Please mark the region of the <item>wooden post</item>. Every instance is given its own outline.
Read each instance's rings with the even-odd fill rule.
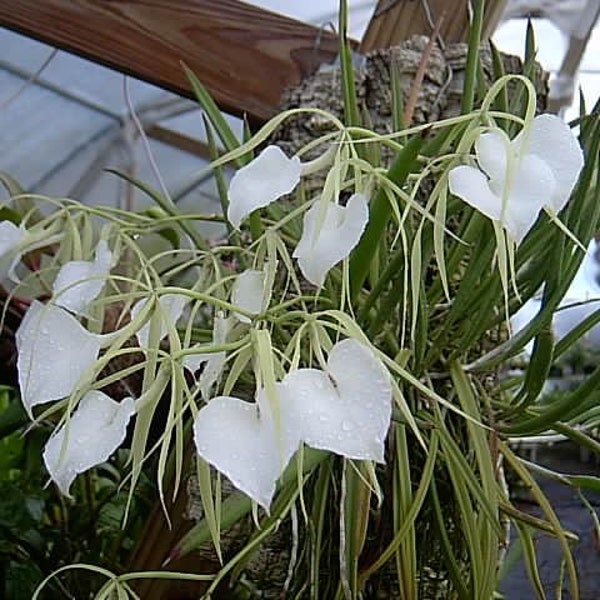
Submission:
[[[415,34],[430,35],[441,16],[446,13],[440,32],[440,38],[446,43],[466,41],[469,28],[469,0],[379,0],[373,16],[363,38],[360,49],[364,53],[396,45]],[[484,21],[484,38],[489,37],[497,25],[506,0],[487,0]]]
[[[111,1],[83,0],[0,0],[0,26],[6,27],[186,96],[193,96],[181,66],[182,60],[196,73],[222,108],[234,114],[246,114],[250,121],[261,122],[275,114],[283,90],[316,70],[322,62],[332,62],[338,54],[337,36],[300,22],[236,0],[115,0]]]

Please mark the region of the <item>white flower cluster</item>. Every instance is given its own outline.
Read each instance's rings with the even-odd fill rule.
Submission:
[[[207,406],[198,411],[194,426],[195,441],[198,453],[265,509],[269,508],[279,476],[301,444],[357,459],[384,461],[384,442],[391,418],[392,387],[389,374],[369,347],[354,339],[345,339],[332,346],[324,369],[294,368],[272,390],[258,389],[255,404],[230,396],[210,397],[227,359],[225,351],[187,353],[181,364],[194,373],[204,366],[197,385]],[[448,173],[450,190],[486,216],[499,222],[516,244],[521,242],[543,208],[555,214],[564,207],[583,166],[582,152],[568,127],[555,117],[543,115],[511,141],[500,129],[481,134],[475,145],[478,166],[457,166]],[[62,266],[54,281],[52,299],[46,304],[33,300],[17,333],[19,384],[24,405],[31,418],[33,406],[67,398],[90,388],[95,376],[94,367],[103,348],[109,346],[115,334],[95,334],[82,325],[90,306],[102,292],[115,260],[106,240],[99,241],[92,261],[70,261]],[[84,392],[75,410],[53,434],[43,453],[48,472],[65,495],[76,475],[106,460],[123,443],[128,426],[137,409],[133,397],[116,402],[100,390]],[[330,269],[348,256],[360,240],[369,218],[367,197],[356,192],[343,207],[331,201],[317,201],[304,215],[302,235],[293,254],[306,280],[321,288]],[[300,181],[303,165],[297,157],[289,158],[276,146],[268,146],[257,158],[237,172],[230,183],[228,219],[236,229],[250,213],[293,191]],[[251,325],[253,317],[267,311],[272,293],[265,270],[249,269],[235,277],[229,299],[235,308],[228,317],[218,311],[214,318],[213,346],[224,346],[235,322]],[[160,341],[175,327],[190,299],[184,295],[170,294],[138,300],[131,309],[132,321],[144,311],[154,320],[142,319],[136,333],[139,348],[148,352],[151,335]],[[30,249],[27,229],[4,221],[0,225],[0,280],[16,279],[15,269],[23,255]]]

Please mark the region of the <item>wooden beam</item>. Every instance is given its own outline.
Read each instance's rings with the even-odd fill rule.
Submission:
[[[397,45],[415,34],[430,35],[438,19],[445,13],[445,17],[440,30],[440,37],[445,43],[467,41],[469,26],[469,0],[379,0],[372,18],[363,37],[360,49],[364,53]],[[497,25],[506,0],[487,0],[484,21],[484,38],[489,37]]]
[[[331,62],[338,54],[338,41],[336,36],[303,23],[236,0],[18,0],[0,0],[0,26],[11,29],[183,95],[192,97],[192,93],[181,67],[182,60],[195,72],[223,109],[235,114],[246,114],[252,122],[264,121],[274,114],[283,90],[315,71],[322,62]]]
[[[196,156],[210,162],[212,159],[209,147],[206,143],[202,141],[165,127],[158,124],[154,124],[144,130],[146,135],[150,138]]]

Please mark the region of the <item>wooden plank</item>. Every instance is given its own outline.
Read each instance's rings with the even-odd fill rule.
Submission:
[[[429,35],[440,17],[445,13],[445,17],[440,30],[440,38],[446,43],[466,41],[469,28],[469,14],[468,10],[469,0],[379,0],[372,18],[363,37],[360,48],[364,53],[396,45],[416,34]],[[489,37],[497,25],[506,0],[487,0],[484,21],[484,37]]]
[[[183,60],[200,78],[222,108],[235,114],[247,114],[250,121],[260,122],[273,115],[285,88],[298,82],[305,76],[315,71],[322,62],[331,62],[338,54],[338,41],[335,35],[281,15],[235,0],[46,0],[0,0],[0,26],[6,27],[186,96],[193,96],[180,64]]]

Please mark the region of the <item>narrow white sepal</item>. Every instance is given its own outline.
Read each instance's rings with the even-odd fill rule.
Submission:
[[[177,322],[181,316],[185,307],[189,300],[186,296],[178,294],[164,294],[159,297],[156,307],[151,319],[159,319],[159,341],[163,339],[171,328],[176,326]],[[137,331],[136,335],[140,348],[147,349],[148,347],[150,331],[150,321]],[[132,318],[136,318],[148,301],[148,299],[144,298],[136,303],[131,310]]]
[[[345,207],[330,202],[324,207],[318,201],[305,213],[302,236],[293,254],[296,259],[305,278],[316,286],[321,287],[329,270],[339,262],[347,257],[360,240],[369,218],[367,197],[359,193],[352,195]]]
[[[69,313],[60,307],[33,301],[16,333],[18,356],[17,365],[22,401],[30,417],[33,406],[66,397],[74,391],[78,382],[84,374],[96,361],[101,347],[101,337],[88,331]]]
[[[63,494],[68,496],[70,485],[78,474],[106,461],[125,439],[127,427],[131,418],[134,414],[134,401],[129,397],[118,403],[100,391],[90,391],[81,400],[78,407],[66,424],[62,426],[51,436],[44,449],[43,458],[48,472]]]
[[[231,180],[228,193],[229,197],[228,220],[238,230],[242,220],[258,208],[264,207],[281,197],[292,192],[300,180],[302,165],[300,159],[296,156],[289,159],[279,147],[270,145],[261,152],[258,157],[237,171]]]
[[[266,276],[265,272],[252,269],[248,269],[238,275],[232,287],[231,296],[231,303],[240,308],[253,315],[257,315],[265,310],[268,294],[265,288],[266,284]],[[248,317],[242,314],[235,312],[234,314],[238,320],[244,323],[250,323],[251,321]]]
[[[105,240],[101,240],[96,247],[95,257],[94,261],[69,261],[62,266],[55,279],[53,286],[54,304],[61,306],[74,313],[80,315],[84,313],[91,302],[98,297],[104,286],[112,267],[113,256]]]

